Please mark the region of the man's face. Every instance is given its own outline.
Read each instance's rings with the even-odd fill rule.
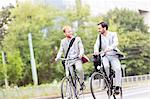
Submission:
[[[73,34],[72,29],[70,28],[66,28],[64,34],[66,37],[71,38]]]
[[[106,29],[104,26],[104,28],[100,25],[98,25],[98,32],[102,33],[101,34],[105,33]]]

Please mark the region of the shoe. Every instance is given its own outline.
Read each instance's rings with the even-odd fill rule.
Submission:
[[[86,87],[85,86],[84,81],[81,85],[80,91],[81,90],[85,90]]]
[[[117,95],[120,93],[120,87],[118,86],[116,86],[114,90],[114,94]]]

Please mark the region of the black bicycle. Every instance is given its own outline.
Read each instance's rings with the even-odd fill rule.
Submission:
[[[62,99],[80,99],[78,98],[82,99],[83,97],[83,90],[80,90],[81,86],[80,79],[77,74],[77,71],[74,64],[71,63],[79,58],[73,59],[69,59],[61,58],[61,60],[65,60],[65,64],[67,68],[66,68],[65,67],[66,72],[66,76],[62,79],[61,88],[61,93]],[[69,66],[73,66],[73,74],[71,74],[71,70],[70,70]],[[67,69],[69,70],[67,71],[66,69]]]
[[[91,76],[90,83],[90,87],[92,95],[94,99],[110,99],[112,97],[115,99],[122,99],[122,88],[120,88],[120,94],[118,95],[115,94],[114,89],[115,91],[115,86],[113,84],[113,79],[115,75],[115,71],[111,68],[111,65],[110,67],[109,78],[106,74],[102,60],[102,58],[106,55],[101,55],[100,53],[101,61],[102,66],[101,64],[101,66],[97,66],[98,72],[94,72]],[[98,94],[100,93],[103,95]]]

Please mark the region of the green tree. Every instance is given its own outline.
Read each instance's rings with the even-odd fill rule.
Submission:
[[[150,47],[149,42],[150,44],[150,39],[149,34],[145,34],[140,32],[127,32],[129,33],[125,33],[121,35],[120,36],[121,40],[120,41],[121,45],[119,46],[122,48],[123,52],[125,52],[127,57],[128,57],[126,61],[125,59],[125,63],[127,67],[126,69],[127,73],[127,75],[134,75],[145,74],[149,73],[150,69],[149,65],[150,63],[150,53],[149,49]]]
[[[118,28],[118,29],[122,28],[124,32],[125,31],[139,31],[145,33],[147,33],[148,29],[148,26],[144,24],[143,16],[142,18],[141,15],[138,13],[137,12],[126,9],[120,9],[116,8],[112,10],[111,10],[105,15],[104,16],[104,21],[109,22],[107,23],[111,22],[108,20],[112,20],[114,24],[115,22],[116,24]]]
[[[54,57],[55,47],[54,48],[55,43],[57,46],[57,39],[55,39],[60,37],[57,35],[58,31],[56,33],[56,29],[54,25],[56,21],[55,21],[59,15],[59,11],[52,7],[46,7],[42,5],[32,4],[28,2],[20,4],[19,4],[19,6],[11,10],[11,17],[14,17],[14,19],[10,25],[9,26],[8,32],[10,32],[5,36],[4,43],[4,48],[7,53],[9,52],[10,57],[8,57],[9,66],[10,70],[15,71],[13,72],[9,72],[9,77],[12,77],[16,73],[18,72],[18,76],[16,76],[17,82],[20,78],[21,80],[18,82],[20,86],[21,85],[27,84],[32,82],[31,70],[30,61],[30,55],[28,41],[28,33],[31,32],[33,37],[33,44],[35,56],[38,72],[39,79],[40,83],[47,81],[51,81],[53,76],[53,69],[53,65],[49,62],[53,61]],[[18,63],[17,67],[14,68],[13,65],[16,63]],[[12,83],[15,80],[11,78],[9,79]],[[12,61],[13,57],[15,59],[13,63]],[[16,57],[15,52],[17,52],[17,56]],[[17,68],[18,71],[16,71]]]
[[[12,19],[10,17],[10,13],[11,15],[10,10],[10,9],[14,7],[12,5],[8,5],[10,6],[5,7],[4,6],[0,12],[0,47],[2,50],[2,42],[4,38],[4,37],[7,33],[7,26],[10,22]]]

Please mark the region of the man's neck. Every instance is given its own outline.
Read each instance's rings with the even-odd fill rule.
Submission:
[[[65,37],[69,40],[73,38],[73,35],[69,37]]]
[[[105,37],[108,33],[108,31],[105,31],[103,34]]]

